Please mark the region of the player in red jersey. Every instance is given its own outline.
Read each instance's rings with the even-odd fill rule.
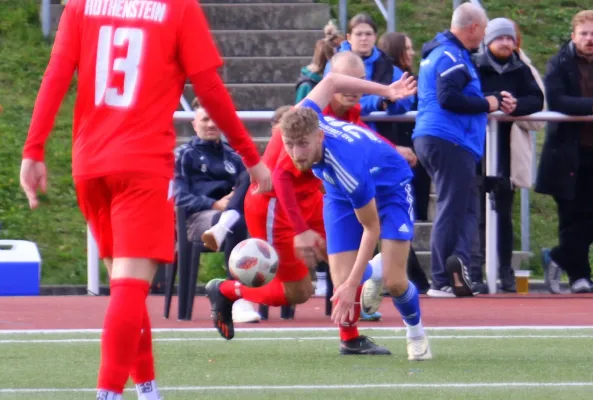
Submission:
[[[309,170],[303,171],[298,169],[285,151],[281,131],[274,131],[263,158],[273,172],[274,192],[268,194],[248,195],[245,200],[246,220],[251,236],[266,240],[274,246],[279,256],[279,265],[277,275],[268,285],[258,288],[251,288],[233,280],[212,280],[206,287],[206,292],[211,302],[214,324],[224,338],[231,339],[234,335],[234,328],[229,313],[235,300],[242,298],[252,302],[274,306],[303,303],[314,293],[308,269],[322,259],[327,259],[325,252],[325,232],[323,218],[323,197],[321,181]],[[390,354],[388,350],[375,344],[367,338],[359,334],[356,324],[360,310],[359,303],[350,322],[340,325],[341,354]],[[358,69],[350,67],[353,63],[361,68],[364,75],[364,66],[358,57],[346,52],[337,54],[332,61],[332,67],[341,74],[358,77]],[[367,267],[364,280],[372,277],[379,282],[382,278],[380,261],[372,261]],[[367,296],[381,297],[381,285],[374,285],[374,293],[368,292]],[[337,89],[329,85],[324,88],[330,92]],[[362,290],[360,286],[358,296]]]
[[[238,118],[232,101],[217,73],[222,61],[210,34],[206,18],[196,0],[123,1],[70,0],[64,9],[48,66],[37,97],[28,136],[24,147],[20,179],[31,208],[38,207],[37,190],[46,191],[47,174],[44,162],[44,148],[58,110],[76,70],[78,83],[73,126],[73,175],[79,206],[89,224],[111,277],[111,294],[104,321],[101,343],[101,361],[98,376],[97,399],[118,400],[131,374],[141,400],[157,400],[150,322],[145,302],[158,263],[172,262],[174,253],[174,210],[169,194],[169,184],[173,176],[175,135],[172,119],[188,76],[201,103],[241,156],[261,192],[271,190],[271,172],[260,160],[256,147]]]

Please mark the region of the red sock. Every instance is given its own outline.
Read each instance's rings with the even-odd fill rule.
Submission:
[[[135,384],[139,384],[153,381],[155,378],[155,373],[152,343],[151,326],[150,319],[147,310],[146,310],[144,315],[142,327],[142,333],[139,344],[138,349],[134,363],[130,372],[130,376]]]
[[[254,303],[277,307],[289,304],[284,291],[283,283],[275,277],[270,283],[262,287],[255,288],[246,286],[235,280],[227,280],[221,284],[220,289],[223,295],[233,301],[242,298]]]
[[[99,371],[97,389],[104,390],[122,394],[136,357],[141,336],[141,331],[146,310],[146,299],[150,286],[148,282],[142,280],[127,278],[122,278],[111,281],[111,293],[108,307],[105,316],[101,341],[101,363]]]
[[[362,290],[362,284],[357,289],[355,297],[354,308],[354,314],[353,318],[346,321],[344,325],[339,326],[340,339],[343,341],[347,341],[356,338],[360,336],[357,326],[357,322],[360,316],[361,309],[360,302],[360,298]]]

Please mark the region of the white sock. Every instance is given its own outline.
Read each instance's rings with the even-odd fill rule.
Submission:
[[[139,384],[136,384],[136,389],[138,396],[138,400],[160,400],[160,397],[155,380]]]
[[[326,285],[327,276],[327,273],[325,272],[316,272],[317,280],[318,284]]]
[[[421,337],[425,335],[421,320],[420,321],[417,325],[412,326],[405,323],[407,331],[406,337],[409,338],[414,338]]]
[[[219,220],[220,221],[216,224],[222,226],[228,231],[232,231],[232,228],[237,221],[239,220],[240,216],[240,214],[235,210],[227,210],[223,212],[222,213]]]
[[[109,391],[101,389],[98,389],[96,399],[99,400],[122,400],[122,395]]]
[[[383,278],[383,273],[382,258],[380,253],[374,256],[369,262],[372,268],[372,274],[370,279],[371,279],[376,282],[382,280]]]

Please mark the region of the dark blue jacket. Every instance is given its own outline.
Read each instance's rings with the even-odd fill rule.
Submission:
[[[246,169],[239,155],[228,145],[222,142],[216,143],[209,141],[205,141],[195,137],[188,143],[176,148],[176,157],[173,190],[176,205],[185,207],[188,214],[211,209],[214,202],[229,194],[233,189],[240,174]]]
[[[479,77],[471,58],[471,54],[452,33],[447,31],[437,34],[435,38],[423,46],[418,81],[418,111],[415,128],[412,139],[426,135],[438,137],[456,144],[473,154],[478,161],[482,158],[484,151],[485,138],[489,106],[483,95]]]

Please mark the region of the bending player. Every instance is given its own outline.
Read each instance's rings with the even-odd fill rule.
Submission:
[[[44,148],[58,110],[75,71],[79,74],[73,129],[73,175],[79,206],[97,241],[100,255],[109,271],[111,288],[101,339],[101,357],[97,386],[97,400],[119,400],[130,375],[136,385],[139,400],[156,400],[160,398],[155,380],[150,321],[145,301],[158,264],[172,262],[174,253],[174,209],[168,194],[173,175],[175,134],[171,118],[177,107],[187,76],[192,83],[200,102],[243,159],[260,191],[271,190],[271,172],[260,160],[256,147],[238,118],[232,101],[217,72],[222,62],[208,29],[207,21],[196,0],[164,0],[148,2],[122,2],[114,7],[101,6],[103,2],[69,0],[64,9],[48,66],[39,91],[23,153],[20,182],[32,208],[38,207],[37,191],[47,188],[47,174],[44,162]]]
[[[279,144],[280,138],[277,132],[272,138],[263,157],[273,164],[275,192],[281,207],[277,207],[276,198],[270,200],[260,198],[260,203],[250,209],[260,210],[259,215],[251,217],[250,234],[269,241],[271,227],[272,238],[271,242],[278,251],[280,258],[280,264],[276,278],[269,284],[260,288],[249,288],[235,281],[212,280],[205,288],[211,302],[214,325],[225,339],[232,339],[234,332],[230,311],[234,300],[242,297],[250,301],[276,306],[299,303],[307,300],[313,291],[306,265],[298,259],[294,251],[295,247],[313,263],[323,257],[319,249],[323,247],[322,196],[318,189],[320,184],[307,168],[297,168]],[[366,337],[359,335],[356,324],[359,315],[355,315],[348,322],[340,326],[341,346],[340,351],[344,354],[390,354],[388,350],[376,345]],[[360,80],[345,77],[338,74],[332,74],[331,78],[318,84],[327,97],[325,104],[329,103],[333,93],[351,89],[350,84],[357,84]],[[302,195],[295,194],[284,195],[279,188],[285,186],[290,190],[290,185],[281,185],[281,175],[289,176],[284,179],[308,179],[313,185],[296,185]],[[410,90],[406,87],[413,79],[394,83],[391,87],[390,98],[397,99],[406,96]],[[374,276],[381,280],[380,263],[375,263],[376,269],[365,263],[365,273],[358,282],[368,279],[374,272]],[[381,294],[379,285],[373,285],[376,289],[372,300],[378,304]],[[367,81],[374,90],[384,93],[386,87]],[[281,204],[287,200],[296,196],[299,204]],[[306,215],[305,223],[298,223],[303,219],[302,215]]]
[[[410,182],[413,174],[405,159],[391,146],[366,129],[346,122],[323,116],[321,111],[329,101],[323,87],[316,88],[296,108],[286,113],[281,120],[282,139],[286,150],[298,169],[305,170],[312,168],[316,176],[323,180],[326,193],[324,200],[324,217],[331,275],[337,288],[332,299],[336,303],[331,318],[336,322],[342,324],[352,317],[358,286],[379,239],[381,239],[381,250],[384,283],[404,321],[407,329],[407,348],[409,360],[426,360],[432,358],[428,340],[422,326],[418,292],[413,284],[407,280],[406,266],[413,230],[413,199]],[[337,76],[333,79],[350,86],[353,92],[376,93],[384,97],[394,97],[393,86],[384,86],[344,76]],[[377,309],[378,301],[374,304],[364,304],[368,299],[363,296],[362,300],[364,309]]]

